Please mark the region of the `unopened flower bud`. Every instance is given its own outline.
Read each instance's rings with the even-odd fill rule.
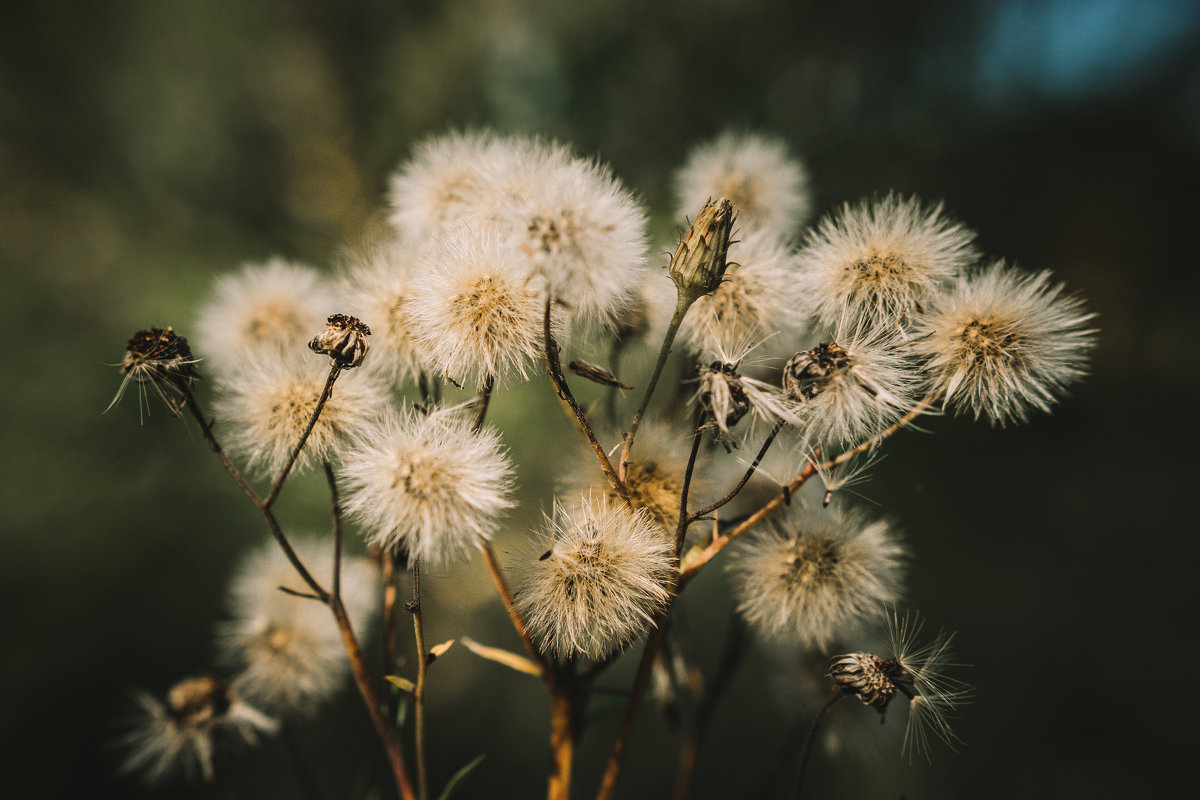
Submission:
[[[727,252],[736,215],[732,204],[723,197],[716,201],[708,200],[685,235],[681,239],[677,249],[670,262],[669,273],[681,295],[697,298],[716,290],[720,284],[727,267]]]
[[[326,328],[309,342],[309,346],[314,352],[328,354],[335,363],[344,369],[354,368],[361,364],[369,348],[365,338],[372,333],[368,326],[355,317],[342,314],[333,314],[328,317]]]

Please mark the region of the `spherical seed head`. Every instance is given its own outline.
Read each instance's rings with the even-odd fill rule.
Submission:
[[[906,327],[912,314],[975,259],[974,233],[945,215],[941,205],[925,206],[915,199],[891,194],[881,200],[843,206],[840,212],[826,216],[809,235],[800,254],[803,293],[821,323],[831,328],[846,320],[881,329]]]
[[[371,335],[371,329],[355,317],[342,314],[333,314],[328,317],[325,329],[317,334],[309,343],[309,347],[313,352],[330,355],[331,363],[346,369],[358,367],[363,361],[369,348],[366,337]]]
[[[307,426],[325,386],[330,371],[326,363],[304,350],[294,350],[287,352],[265,353],[249,359],[240,368],[220,377],[215,408],[222,435],[231,453],[246,459],[249,468],[267,477],[275,476],[286,463]],[[295,469],[303,470],[336,456],[349,437],[363,430],[389,404],[388,388],[375,376],[354,370],[341,375],[295,463]]]
[[[783,368],[783,388],[788,397],[800,404],[800,412],[809,443],[815,446],[830,443],[852,445],[866,440],[894,422],[915,404],[914,391],[919,378],[909,353],[908,345],[896,330],[871,332],[860,328],[838,331],[834,341],[820,343],[815,348],[792,355]]]
[[[247,359],[260,353],[302,348],[315,331],[322,327],[334,304],[331,291],[315,270],[276,258],[260,265],[248,265],[239,272],[225,275],[218,279],[212,296],[199,310],[196,326],[196,345],[207,365],[220,374],[236,369]]]
[[[527,272],[537,276],[557,301],[565,305],[573,323],[609,326],[631,301],[644,273],[645,251],[645,213],[633,196],[614,178],[607,167],[588,160],[566,157],[562,147],[518,140],[513,143],[514,152],[507,165],[485,191],[483,219],[497,231],[504,246],[523,256]]]
[[[681,236],[677,249],[670,262],[669,274],[682,296],[695,297],[713,292],[718,288],[727,268],[727,257],[735,216],[734,207],[722,196],[718,201],[707,200],[685,234]]]
[[[887,521],[869,521],[863,514],[834,505],[820,511],[794,507],[773,521],[767,528],[748,537],[732,559],[729,569],[738,601],[738,609],[747,622],[768,637],[789,639],[824,649],[836,637],[850,636],[877,613],[880,602],[893,602],[901,592],[905,551]]]
[[[225,682],[209,676],[203,676],[182,681],[169,690],[166,704],[148,694],[139,691],[135,696],[143,714],[137,725],[124,739],[128,752],[121,771],[141,773],[148,784],[158,784],[176,773],[190,778],[197,776],[210,783],[214,778],[214,756],[219,749],[256,744],[260,734],[272,734],[279,728],[276,722],[242,700]]]
[[[694,350],[720,350],[733,353],[741,350],[746,342],[765,341],[764,350],[770,352],[782,347],[790,347],[806,326],[807,318],[796,310],[802,306],[797,290],[798,261],[786,242],[770,232],[752,230],[730,246],[728,257],[729,264],[719,288],[695,301],[680,327],[679,338]]]
[[[791,156],[785,143],[780,139],[761,135],[726,132],[714,140],[695,148],[676,177],[676,191],[680,216],[690,212],[710,197],[727,197],[738,212],[741,225],[745,231],[763,229],[783,238],[790,238],[806,220],[811,208],[807,171],[801,162]]]
[[[524,381],[530,363],[543,354],[545,293],[531,277],[522,256],[503,246],[495,235],[475,236],[470,230],[463,228],[442,238],[419,257],[417,272],[407,310],[409,329],[424,365],[455,382],[482,385],[492,378],[501,383],[517,375]],[[555,336],[562,334],[561,326],[555,323]]]
[[[348,264],[344,270],[339,286],[337,305],[370,326],[372,333],[371,345],[375,353],[364,364],[365,370],[378,374],[389,384],[402,383],[416,375],[420,368],[416,345],[412,338],[407,310],[407,302],[412,293],[415,267],[412,249],[390,239]]]
[[[958,412],[972,411],[976,419],[985,415],[993,423],[1026,422],[1032,408],[1047,412],[1071,383],[1086,373],[1088,355],[1095,344],[1095,330],[1088,327],[1095,314],[1086,312],[1080,299],[1065,294],[1063,286],[1050,284],[1050,273],[1026,274],[998,263],[962,281],[932,302],[929,311],[920,317],[914,349],[928,359],[926,368],[930,390],[939,392]]]
[[[346,454],[342,472],[347,490],[345,504],[347,515],[361,523],[371,543],[388,550],[403,546],[411,556],[436,567],[468,556],[495,533],[501,513],[512,506],[512,468],[495,430],[488,428],[473,432],[471,422],[452,410],[435,410],[427,415],[417,412],[385,415],[357,436],[352,449]]]
[[[411,245],[426,242],[456,226],[476,207],[484,184],[484,167],[493,157],[500,144],[495,136],[486,131],[449,132],[427,138],[416,146],[410,159],[400,166],[390,180],[388,198],[391,208],[390,221],[403,241]]]
[[[280,585],[298,592],[311,592],[273,539],[250,553],[239,565],[228,590],[231,619],[218,627],[217,645],[222,661],[238,672],[233,684],[240,696],[269,713],[287,717],[310,716],[345,684],[350,674],[339,630],[325,605],[281,592]],[[340,594],[358,637],[366,636],[378,602],[376,570],[367,559],[345,557],[341,564]],[[324,582],[332,572],[332,546],[325,538],[292,538],[293,549],[312,574]]]
[[[670,597],[666,585],[671,575],[671,537],[643,510],[633,511],[623,504],[614,504],[597,497],[583,497],[572,510],[557,505],[544,530],[549,551],[525,564],[517,594],[517,605],[532,635],[543,651],[561,659],[581,654],[597,661],[646,632]]]

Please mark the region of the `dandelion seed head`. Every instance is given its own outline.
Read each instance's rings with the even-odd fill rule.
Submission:
[[[794,507],[772,521],[767,528],[749,536],[735,554],[729,567],[740,612],[745,620],[766,637],[789,639],[824,649],[835,639],[850,635],[877,614],[880,603],[896,601],[902,588],[906,551],[887,521],[870,521],[860,513],[835,504],[826,509],[812,510]]]
[[[371,543],[389,551],[403,546],[411,556],[437,567],[468,556],[495,533],[501,513],[512,506],[512,467],[496,432],[489,427],[473,432],[471,422],[452,409],[435,409],[427,415],[419,412],[388,413],[361,432],[345,456],[342,473],[347,490],[344,507],[348,515],[363,527]]]
[[[302,347],[335,309],[332,291],[314,269],[275,258],[261,265],[247,265],[241,271],[218,277],[213,294],[199,309],[196,325],[196,347],[208,367],[220,375],[235,369],[245,360],[260,353]]]
[[[214,757],[218,750],[256,744],[261,734],[273,734],[278,728],[277,722],[246,703],[224,681],[208,676],[184,679],[169,690],[165,703],[145,692],[137,692],[134,696],[142,711],[137,726],[123,739],[128,751],[121,771],[138,773],[151,785],[159,784],[171,776],[180,775],[186,778],[199,777],[209,783],[215,778]]]
[[[240,696],[269,713],[283,717],[311,717],[321,704],[331,699],[351,676],[339,631],[326,605],[282,592],[280,586],[304,593],[310,590],[273,539],[250,553],[238,567],[228,591],[231,619],[218,627],[217,644],[222,661],[237,672],[233,685]],[[368,559],[344,557],[341,563],[340,595],[358,637],[366,637],[378,598],[376,571]],[[293,549],[312,575],[325,582],[333,572],[332,542],[314,537],[293,537]]]
[[[1062,285],[1051,285],[1049,272],[1026,274],[998,263],[961,281],[931,304],[929,311],[920,317],[914,349],[926,358],[930,389],[944,394],[944,399],[960,412],[972,411],[976,419],[984,415],[993,423],[1026,422],[1032,409],[1047,411],[1064,394],[1067,386],[1086,373],[1088,356],[1095,345],[1095,330],[1088,327],[1095,315],[1086,311],[1081,300],[1066,294]]]
[[[597,661],[645,633],[670,597],[666,587],[671,573],[672,538],[644,509],[632,510],[625,505],[594,496],[581,498],[577,505],[569,510],[557,504],[552,517],[547,517],[544,533],[549,550],[542,558],[531,558],[524,568],[517,594],[517,605],[534,638],[545,653],[564,658],[580,654]]]
[[[414,377],[420,370],[416,344],[412,338],[406,307],[415,273],[413,250],[394,240],[377,246],[364,257],[349,264],[343,273],[338,290],[338,307],[343,308],[370,326],[372,333],[371,343],[374,353],[364,364],[365,370],[378,374],[389,384],[399,384]]]
[[[430,369],[458,383],[482,385],[491,377],[502,384],[515,376],[526,379],[530,363],[543,353],[545,293],[529,274],[521,258],[492,235],[476,237],[468,229],[459,229],[455,234],[446,236],[421,256],[407,309],[410,333],[423,363]],[[557,339],[564,331],[556,318],[554,332]]]
[[[800,254],[803,292],[820,323],[832,328],[845,320],[860,321],[873,328],[891,329],[908,324],[908,317],[920,310],[928,298],[956,277],[976,258],[973,232],[945,215],[941,205],[925,206],[915,199],[889,194],[881,200],[847,204],[838,212],[824,217],[808,237]]]
[[[245,459],[249,468],[265,476],[273,476],[283,468],[307,426],[325,386],[329,371],[328,364],[305,349],[286,352],[266,352],[250,358],[239,368],[218,378],[215,407],[221,432],[230,452]],[[389,402],[387,387],[376,377],[358,370],[342,374],[297,459],[294,468],[301,471],[335,457],[347,439],[364,428]]]
[[[680,216],[693,213],[709,198],[725,197],[734,205],[744,230],[761,229],[785,239],[791,237],[807,219],[811,208],[807,171],[802,163],[791,155],[784,140],[758,134],[726,132],[715,139],[692,150],[685,164],[676,176],[676,194]]]
[[[496,157],[501,141],[492,133],[485,131],[451,132],[429,137],[416,146],[410,159],[400,166],[389,181],[388,200],[391,208],[390,221],[406,245],[419,245],[447,232],[470,215],[479,204],[479,197],[486,183],[485,166]]]

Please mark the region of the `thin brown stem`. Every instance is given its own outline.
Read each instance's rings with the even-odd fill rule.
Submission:
[[[616,492],[623,498],[627,498],[627,490],[622,480],[614,470],[603,448],[598,441],[587,417],[573,395],[562,371],[558,345],[552,334],[551,323],[552,298],[547,298],[544,313],[544,336],[546,352],[547,372],[556,390],[558,397],[566,404],[581,430],[587,439],[603,470]]]
[[[629,430],[624,437],[619,465],[619,481],[624,484],[630,456],[640,422],[648,406],[670,353],[677,332],[688,310],[695,300],[695,296],[687,296],[678,290],[676,308],[664,337],[655,366],[643,397],[632,419]]]
[[[569,665],[560,680],[556,680],[551,690],[551,763],[547,794],[548,800],[569,800],[574,760],[577,707],[574,676]]]
[[[836,703],[846,695],[837,690],[816,713],[810,726],[802,748],[793,790],[793,800],[797,800],[800,796],[803,777],[810,753],[820,725],[824,718]]]
[[[687,502],[696,461],[702,437],[700,429],[704,416],[702,411],[698,416],[683,482],[680,493],[680,501],[673,553],[673,557],[677,568],[686,536],[687,528],[695,518],[687,512]]]
[[[333,390],[333,386],[342,370],[341,366],[334,361],[323,390],[310,417],[305,429],[291,452],[288,460],[272,486],[267,496],[261,503],[264,509],[269,509],[275,502],[283,485],[321,414]]]
[[[413,697],[415,716],[415,726],[414,737],[417,777],[417,791],[419,800],[426,800],[427,794],[426,754],[425,741],[425,690],[429,664],[424,630],[422,609],[419,559],[414,558],[412,565],[412,600],[406,605],[412,616],[416,650],[418,671]]]
[[[482,427],[487,413],[494,387],[494,377],[489,375],[486,379],[475,401],[476,406],[475,409],[476,413],[472,425],[472,431],[478,432]]]
[[[654,660],[659,649],[663,632],[662,626],[664,622],[660,621],[659,625],[653,629],[649,635],[639,663],[635,678],[612,750],[602,778],[601,786],[596,796],[597,800],[608,800],[612,797],[618,776],[632,731],[640,701],[648,686]]]
[[[543,682],[550,686],[554,684],[554,673],[535,644],[521,615],[516,606],[513,596],[506,583],[490,543],[485,542],[480,545],[485,561],[498,593],[512,623],[534,663],[538,665]]]
[[[397,634],[395,616],[398,593],[395,576],[396,568],[396,559],[391,551],[386,549],[379,554],[381,579],[383,590],[382,607],[382,644],[381,649],[384,675],[391,675],[395,672],[397,664]],[[395,707],[393,695],[389,693],[386,705],[389,715],[394,715]]]
[[[340,500],[336,479],[332,465],[329,461],[324,461],[324,469],[330,491],[333,535],[333,560],[330,595],[335,598],[340,598],[342,553],[342,540],[343,536]]]
[[[776,422],[771,432],[765,440],[752,464],[732,490],[723,497],[708,506],[689,515],[691,522],[700,519],[717,510],[732,501],[740,492],[757,471],[759,465],[774,441],[784,422],[781,420]]]

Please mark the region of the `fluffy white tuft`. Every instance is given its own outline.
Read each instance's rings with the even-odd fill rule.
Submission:
[[[673,544],[668,533],[643,508],[633,512],[626,505],[592,497],[583,497],[575,508],[569,510],[556,504],[553,517],[547,517],[544,533],[550,550],[526,565],[517,592],[517,605],[535,640],[544,651],[562,659],[580,654],[597,661],[644,633],[667,602]]]
[[[486,131],[451,132],[430,137],[416,145],[410,159],[400,166],[389,182],[388,200],[391,208],[390,221],[404,242],[410,245],[418,245],[452,229],[478,207],[478,199],[485,181],[484,168],[495,156],[500,146],[496,136]]]
[[[810,215],[811,205],[807,171],[802,163],[790,155],[786,143],[781,139],[757,134],[726,132],[717,138],[694,148],[675,178],[679,217],[695,215],[707,200],[725,197],[734,205],[742,232],[761,229],[783,238],[791,238]]]
[[[511,498],[513,470],[496,432],[488,427],[473,433],[471,423],[457,412],[443,409],[425,413],[388,414],[359,434],[343,460],[343,476],[347,490],[344,510],[365,528],[370,542],[385,549],[404,547],[411,556],[436,567],[467,556],[496,532],[499,514],[515,504]]]
[[[1088,327],[1095,315],[1084,310],[1082,300],[1065,294],[1063,286],[1050,284],[1050,272],[1026,274],[998,263],[957,283],[951,290],[934,300],[929,311],[920,318],[914,349],[927,358],[928,388],[939,393],[959,411],[971,410],[977,419],[985,414],[993,424],[1027,420],[1031,409],[1046,411],[1065,392],[1066,386],[1086,373],[1088,355],[1095,344],[1095,330]]]
[[[219,375],[235,370],[247,359],[265,352],[276,352],[281,349],[303,349],[310,338],[324,327],[328,315],[337,311],[331,290],[317,270],[274,258],[265,263],[248,265],[238,272],[224,275],[217,279],[213,294],[199,309],[196,325],[195,349],[203,359],[205,368]]]
[[[975,260],[974,233],[945,215],[941,205],[925,206],[916,199],[889,194],[881,200],[845,205],[839,212],[825,216],[808,237],[801,252],[803,293],[820,323],[832,328],[844,319],[861,320],[873,327],[892,328],[908,324],[908,317],[921,309],[925,302]]]
[[[834,505],[822,510],[809,510],[794,506],[763,530],[750,535],[737,550],[729,568],[740,613],[748,623],[768,637],[794,641],[824,649],[836,638],[848,637],[878,613],[880,604],[897,601],[902,587],[905,551],[887,521],[869,521],[863,514]]]
[[[322,393],[329,373],[328,359],[316,356],[307,349],[261,353],[243,363],[239,368],[219,378],[215,407],[222,434],[231,452],[246,459],[249,468],[269,477],[278,473],[286,463],[307,425]],[[302,470],[334,457],[347,437],[359,432],[384,409],[389,400],[388,389],[378,378],[359,369],[343,372],[296,461],[295,470]]]

